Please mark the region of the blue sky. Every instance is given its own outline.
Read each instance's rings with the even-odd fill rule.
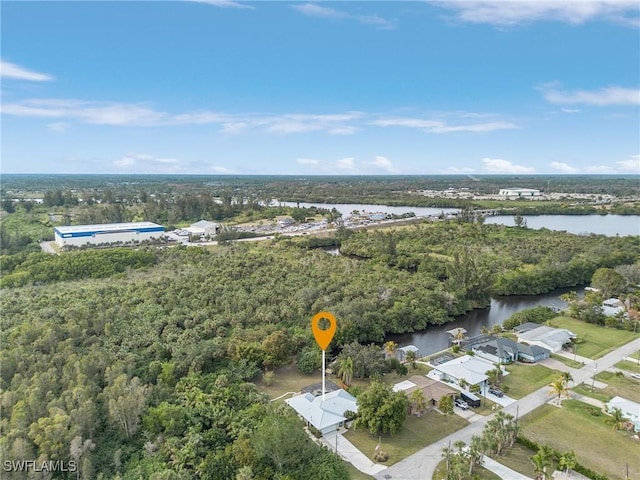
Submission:
[[[68,2],[2,1],[1,49],[2,173],[174,173],[197,174],[580,174],[589,173],[640,174],[640,7],[637,1],[467,1],[321,2],[212,0],[208,1]]]

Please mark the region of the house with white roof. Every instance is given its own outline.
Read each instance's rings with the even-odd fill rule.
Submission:
[[[517,340],[519,343],[523,343],[540,346],[553,352],[557,352],[561,350],[565,344],[567,344],[577,337],[577,335],[565,329],[555,328],[543,325],[538,325],[537,327],[524,331],[516,331],[519,329],[514,329],[517,333]]]
[[[306,393],[284,400],[291,407],[304,419],[307,424],[312,426],[324,435],[334,431],[344,426],[347,420],[344,414],[348,411],[357,412],[357,402],[355,397],[354,397],[343,389],[339,389],[334,391],[328,392],[324,395],[324,401],[322,394],[315,396],[311,393]]]
[[[486,372],[495,368],[493,364],[489,362],[473,356],[465,355],[435,366],[428,374],[428,377],[438,380],[459,384],[462,379],[469,385],[481,385],[485,383],[488,378]],[[503,371],[505,375],[508,373]]]
[[[610,413],[614,408],[618,408],[622,411],[622,416],[633,424],[635,432],[640,432],[640,404],[623,398],[618,396],[616,396],[607,403],[607,408]]]
[[[602,306],[602,311],[604,315],[609,316],[615,316],[620,313],[624,313],[626,309],[625,308],[624,304],[621,300],[614,298],[610,298],[603,301]]]

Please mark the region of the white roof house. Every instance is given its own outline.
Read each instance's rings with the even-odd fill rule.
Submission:
[[[577,337],[577,335],[565,329],[560,329],[542,325],[541,325],[536,328],[526,331],[517,333],[518,342],[526,343],[530,345],[537,345],[554,352],[560,351],[565,344],[569,343],[573,339]]]
[[[615,408],[619,408],[621,410],[623,417],[633,423],[635,431],[640,431],[640,404],[623,398],[618,396],[616,396],[609,401],[607,405],[609,412]]]
[[[203,220],[201,220],[184,229],[185,230],[192,234],[209,235],[216,235],[220,224],[214,222]]]
[[[614,298],[610,298],[603,301],[602,305],[602,309],[603,313],[607,316],[615,316],[621,312],[625,312],[625,308],[624,304],[621,300]]]
[[[325,401],[322,395],[315,396],[310,393],[299,395],[284,401],[290,406],[308,423],[320,431],[323,435],[334,431],[343,426],[347,419],[345,418],[344,413],[348,411],[357,412],[357,401],[353,396],[344,390],[340,389],[325,394]]]
[[[493,364],[484,360],[471,356],[465,355],[435,366],[433,370],[429,372],[428,377],[438,380],[447,380],[453,382],[458,383],[463,379],[470,385],[481,384],[487,380],[486,372],[495,368]]]

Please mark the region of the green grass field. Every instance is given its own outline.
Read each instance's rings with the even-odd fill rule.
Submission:
[[[408,416],[401,432],[394,436],[381,435],[381,449],[389,454],[389,459],[384,465],[391,465],[414,453],[422,448],[431,444],[462,428],[467,425],[467,421],[456,415],[445,416],[436,411],[431,411],[420,417]],[[356,430],[351,428],[344,436],[373,461],[373,456],[378,440],[378,436],[373,436],[363,430]]]
[[[358,470],[352,465],[350,463],[346,463],[348,472],[349,474],[349,479],[352,480],[370,480],[374,477],[372,477],[363,473]]]
[[[519,364],[511,364],[506,367],[510,375],[505,376],[501,384],[502,387],[508,387],[507,394],[511,397],[518,399],[523,397],[548,384],[561,373],[560,372],[541,365]]]
[[[640,373],[640,362],[636,361],[632,361],[624,360],[619,362],[614,366],[617,368],[631,372],[635,372]]]
[[[499,480],[502,478],[490,471],[482,467],[476,466],[473,471],[473,479],[478,480]],[[438,466],[434,472],[432,479],[446,479],[446,465],[444,459]]]
[[[615,396],[620,396],[629,400],[640,403],[640,381],[635,379],[629,378],[625,376],[621,377],[611,372],[602,372],[596,375],[596,379],[609,385],[599,391],[607,395],[611,398]]]
[[[552,358],[563,363],[569,367],[571,368],[578,369],[584,367],[583,363],[566,358],[566,357],[555,354],[551,354],[551,358]]]
[[[555,318],[550,321],[550,325],[557,328],[564,328],[569,330],[577,335],[580,342],[577,344],[577,354],[581,356],[593,359],[599,358],[636,338],[640,338],[640,333],[633,334],[632,332],[614,329],[587,323],[569,317],[561,316]]]
[[[513,447],[507,450],[500,456],[495,458],[496,461],[522,474],[534,478],[534,468],[532,463],[530,457],[536,453],[523,446],[516,443]]]
[[[615,431],[605,423],[606,415],[593,416],[587,404],[574,400],[564,400],[562,409],[548,405],[543,405],[521,419],[522,433],[527,437],[539,443],[546,443],[561,452],[572,449],[576,452],[579,463],[597,472],[605,474],[612,480],[623,480],[625,466],[628,461],[630,478],[640,478],[640,443],[632,438],[629,432]]]

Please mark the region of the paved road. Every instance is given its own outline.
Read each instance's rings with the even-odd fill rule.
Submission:
[[[469,443],[473,435],[480,435],[484,426],[494,415],[490,415],[473,423],[436,443],[428,446],[379,473],[375,475],[375,479],[386,480],[390,479],[399,480],[422,480],[431,478],[438,464],[442,459],[441,453],[443,448],[449,444],[459,440]],[[599,372],[611,367],[619,361],[640,349],[640,338],[629,343],[579,369],[570,369],[575,384],[580,384],[593,376],[594,371]],[[545,386],[503,409],[504,412],[517,416],[523,416],[553,398],[549,391],[549,387]]]

